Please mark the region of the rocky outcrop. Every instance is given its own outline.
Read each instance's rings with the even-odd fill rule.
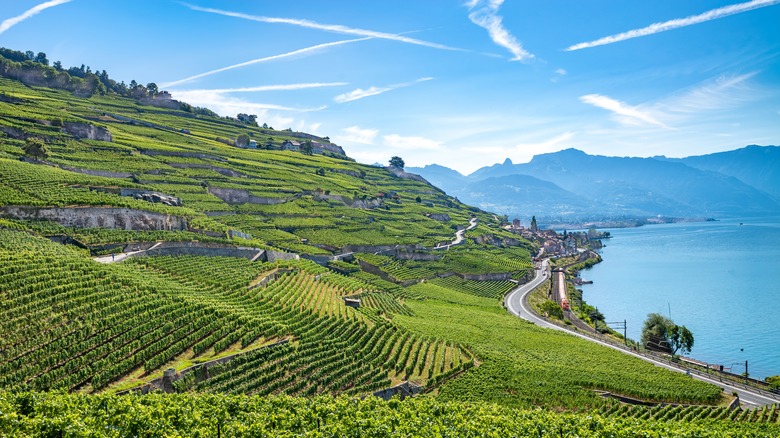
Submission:
[[[139,200],[171,206],[182,206],[182,202],[180,198],[153,191],[121,188],[120,193],[121,196],[129,196]]]
[[[181,103],[178,101],[170,98],[170,95],[161,95],[159,96],[145,96],[138,100],[139,104],[152,106],[177,110],[181,109]]]
[[[287,202],[294,198],[279,198],[261,197],[250,194],[248,190],[242,189],[233,189],[213,187],[208,187],[208,192],[229,204],[244,204],[248,203],[253,204],[262,204],[266,205],[281,204]]]
[[[447,222],[451,221],[451,218],[446,214],[434,214],[436,213],[427,215],[430,219],[432,219],[443,222]]]
[[[64,122],[63,131],[68,134],[80,139],[103,141],[112,142],[112,137],[110,133],[106,128],[100,127],[86,123],[74,122]]]
[[[435,261],[440,260],[442,256],[437,255],[426,252],[412,252],[399,250],[393,255],[399,259],[419,261]]]
[[[101,227],[105,228],[142,231],[159,230],[171,231],[187,229],[187,222],[185,218],[166,214],[125,208],[105,207],[41,207],[19,206],[5,206],[0,209],[0,216],[8,217],[21,220],[46,220],[56,222],[63,226],[83,228],[94,228]]]
[[[388,166],[384,168],[390,173],[395,176],[399,178],[409,179],[431,185],[430,183],[422,177],[418,175],[406,172],[401,168],[396,167],[392,166]]]
[[[341,195],[334,195],[317,192],[309,192],[307,191],[303,194],[311,194],[314,200],[323,201],[336,201],[342,203],[346,206],[354,208],[367,209],[375,209],[384,206],[384,201],[378,198],[354,199]]]
[[[9,137],[13,139],[19,140],[23,140],[27,138],[27,133],[23,129],[14,127],[10,127],[4,126],[6,127],[0,127],[0,131],[4,133]]]

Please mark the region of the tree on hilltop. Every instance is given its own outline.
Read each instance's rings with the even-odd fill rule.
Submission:
[[[404,168],[405,164],[404,160],[401,157],[397,156],[393,156],[389,161],[390,166],[402,169]]]

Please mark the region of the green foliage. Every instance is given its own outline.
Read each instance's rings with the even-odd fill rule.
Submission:
[[[551,300],[547,300],[541,304],[541,310],[546,316],[557,319],[562,320],[564,316],[563,314],[563,310],[560,305],[556,302]]]
[[[49,151],[42,139],[35,138],[26,138],[25,144],[23,148],[25,155],[31,158],[38,159],[46,159],[49,155]]]
[[[657,313],[650,313],[644,323],[642,333],[642,343],[648,348],[664,351],[675,354],[679,351],[689,354],[694,344],[694,336],[687,327],[677,325],[671,320]]]
[[[694,343],[694,339],[693,335],[688,328],[684,326],[673,325],[669,338],[672,348],[672,354],[676,354],[678,350],[684,354],[689,353],[693,347]]]
[[[488,403],[463,403],[443,402],[430,397],[384,401],[371,397],[362,400],[345,397],[294,398],[287,396],[265,397],[251,396],[151,394],[143,397],[25,393],[0,393],[0,411],[4,414],[0,422],[0,434],[10,436],[66,436],[71,435],[119,437],[152,435],[159,436],[369,436],[373,437],[468,436],[534,436],[545,437],[574,436],[585,438],[610,436],[614,437],[661,436],[696,437],[749,436],[777,436],[780,432],[777,424],[704,418],[685,422],[684,417],[665,419],[643,419],[594,413],[560,413],[539,409],[514,409]]]
[[[405,167],[405,163],[403,159],[401,157],[397,156],[393,156],[389,161],[390,166],[402,169]]]

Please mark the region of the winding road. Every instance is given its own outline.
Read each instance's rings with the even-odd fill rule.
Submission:
[[[652,363],[657,366],[681,373],[690,373],[691,377],[720,387],[729,393],[736,392],[743,406],[756,407],[780,403],[780,396],[754,388],[730,382],[724,382],[709,375],[699,374],[683,366],[663,361],[653,357],[649,357],[621,346],[612,344],[583,334],[571,331],[549,322],[532,312],[528,303],[528,296],[530,292],[549,278],[549,261],[545,259],[535,271],[535,277],[531,281],[516,288],[509,292],[505,299],[505,306],[511,314],[527,320],[539,326],[565,332],[622,352]]]
[[[465,238],[465,232],[474,229],[478,224],[477,218],[470,218],[470,224],[467,228],[456,231],[455,235],[455,239],[452,243],[438,246],[434,247],[435,250],[444,249],[448,249],[452,246],[461,244]]]

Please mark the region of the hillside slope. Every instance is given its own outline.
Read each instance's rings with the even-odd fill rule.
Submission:
[[[721,390],[578,339],[543,330],[510,316],[500,305],[504,294],[531,274],[534,244],[504,229],[505,219],[464,204],[413,176],[356,163],[341,154],[308,154],[277,148],[300,133],[267,130],[251,123],[142,104],[137,100],[112,94],[77,97],[66,91],[35,87],[2,78],[0,88],[0,228],[0,295],[2,299],[0,382],[4,388],[59,389],[82,392],[112,392],[159,383],[165,369],[174,368],[176,380],[170,391],[302,395],[345,393],[363,395],[407,380],[454,400],[488,400],[515,406],[545,405],[562,409],[611,406],[591,389],[601,389],[657,401],[719,403]],[[239,148],[231,144],[241,136],[268,139],[273,149]],[[463,244],[436,250],[436,244],[452,242],[456,230],[466,226],[475,217],[479,226],[466,232]],[[128,251],[136,256],[119,263],[98,264],[92,257]]]

